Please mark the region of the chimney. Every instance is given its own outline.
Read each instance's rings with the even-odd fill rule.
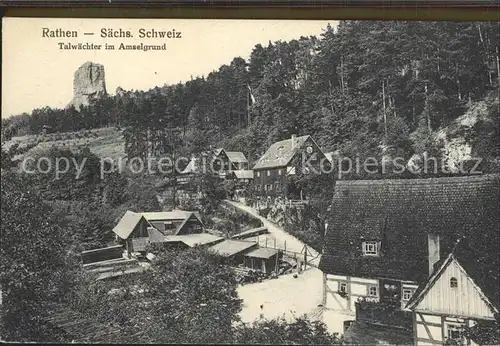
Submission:
[[[292,150],[295,149],[295,144],[296,136],[297,135],[293,134],[291,135],[292,149]]]
[[[440,239],[439,235],[435,234],[428,234],[428,258],[429,272],[429,276],[433,274],[434,270],[434,266],[440,259]]]

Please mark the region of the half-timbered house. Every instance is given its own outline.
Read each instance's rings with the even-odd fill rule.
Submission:
[[[413,333],[415,345],[478,345],[479,341],[465,333],[467,329],[485,321],[494,321],[499,311],[499,253],[487,253],[488,246],[478,247],[477,241],[473,249],[467,244],[471,241],[466,238],[459,242],[453,251],[443,260],[437,263],[432,274],[426,282],[422,284],[406,306],[413,311]],[[495,243],[495,239],[489,236],[477,235],[485,242],[491,242]]]
[[[354,315],[358,301],[369,300],[398,307],[405,317],[411,316],[408,304],[421,284],[425,284],[433,273],[436,265],[440,265],[456,244],[457,240],[463,237],[467,238],[470,245],[499,258],[499,175],[423,179],[337,181],[326,232],[324,248],[319,267],[324,274],[323,307],[325,311],[339,311]],[[489,244],[477,240],[489,234]],[[478,273],[487,272],[486,266],[479,265]],[[442,292],[439,299],[446,299],[446,293]],[[453,262],[450,268],[458,267]]]

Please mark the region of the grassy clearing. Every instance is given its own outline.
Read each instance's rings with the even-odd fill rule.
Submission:
[[[72,150],[80,150],[86,147],[100,157],[110,157],[115,159],[125,156],[124,149],[124,140],[120,131],[115,128],[109,127],[97,129],[74,132],[49,134],[45,135],[31,135],[15,137],[1,146],[7,151],[12,145],[17,144],[22,147],[32,144],[36,144],[36,146],[23,155],[33,155],[54,147],[59,148],[66,148]],[[19,154],[16,158],[20,158]]]

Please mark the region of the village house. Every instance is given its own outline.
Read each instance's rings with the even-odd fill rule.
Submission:
[[[227,151],[225,152],[231,165],[231,171],[237,171],[248,170],[248,161],[243,152],[233,152]]]
[[[203,232],[203,224],[198,214],[193,212],[178,210],[166,212],[136,213],[128,210],[113,229],[118,243],[123,243],[127,253],[144,252],[147,245],[150,241],[150,236],[159,232],[163,236],[193,234]]]
[[[149,222],[150,225],[158,230],[165,235],[177,235],[198,233],[202,233],[203,229],[203,224],[201,220],[201,216],[196,212],[180,210],[171,210],[173,211],[159,212],[145,212],[140,214]]]
[[[479,341],[467,336],[466,329],[488,321],[494,322],[499,311],[499,268],[498,253],[486,253],[484,248],[478,248],[477,244],[471,247],[467,238],[458,242],[456,246],[448,256],[435,265],[433,274],[422,284],[406,306],[413,311],[413,335],[416,346],[452,344],[457,345],[478,345]],[[483,242],[491,242],[498,244],[498,234],[497,241],[489,237],[484,237]],[[485,342],[491,344],[494,340]],[[497,324],[492,327],[498,328]]]
[[[296,175],[298,168],[304,173],[322,172],[330,170],[330,162],[316,143],[309,135],[298,137],[292,135],[290,139],[280,141],[272,144],[261,158],[257,162],[253,168],[254,176],[254,187],[257,198],[260,205],[266,205],[274,201],[277,197],[298,200],[304,200],[306,197],[303,192],[287,182],[287,177]],[[305,161],[310,165],[304,166]]]
[[[230,171],[243,170],[248,169],[248,162],[245,156],[242,152],[227,152],[222,148],[218,148],[216,149],[211,149],[203,152],[199,155],[193,155],[185,168],[180,173],[177,179],[180,185],[187,183],[196,173],[211,173],[224,178]]]
[[[362,318],[359,307],[363,301],[390,306],[401,313],[393,313],[394,319],[385,324],[404,325],[414,319],[415,344],[443,344],[446,338],[453,338],[461,334],[453,329],[448,333],[445,326],[447,317],[459,321],[474,318],[491,318],[491,309],[487,311],[486,307],[498,307],[498,269],[493,276],[490,268],[498,268],[499,240],[499,185],[500,179],[498,175],[423,179],[337,181],[326,232],[324,248],[319,267],[323,274],[323,313],[325,324],[335,311],[345,314],[357,314],[356,319]],[[458,260],[453,251],[459,239],[484,257],[470,254]],[[443,334],[429,336],[429,324],[439,329]],[[496,287],[491,296],[491,287]],[[484,279],[477,281],[478,276]]]

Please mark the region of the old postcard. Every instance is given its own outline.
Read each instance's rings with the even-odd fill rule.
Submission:
[[[0,327],[2,340],[19,342],[112,343],[479,345],[499,344],[500,171],[499,136],[499,22],[368,21],[21,18],[2,19],[2,99]]]

